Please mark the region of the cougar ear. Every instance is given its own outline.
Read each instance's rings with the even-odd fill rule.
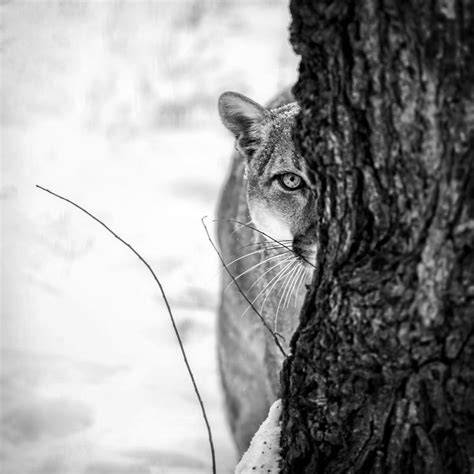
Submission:
[[[245,154],[250,157],[258,146],[262,138],[261,129],[270,115],[270,112],[257,103],[243,95],[235,92],[225,92],[220,97],[218,103],[219,114],[223,123],[234,135],[238,141],[238,145]]]

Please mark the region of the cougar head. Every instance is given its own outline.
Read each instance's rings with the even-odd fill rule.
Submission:
[[[292,132],[299,107],[296,102],[273,109],[268,109],[241,94],[234,92],[225,92],[220,96],[218,104],[219,112],[223,124],[232,132],[236,139],[236,147],[245,162],[246,172],[247,201],[251,218],[256,228],[271,238],[291,246],[296,255],[307,265],[314,265],[316,253],[316,245],[312,230],[316,219],[314,193],[310,188],[304,160],[296,151],[292,137]]]

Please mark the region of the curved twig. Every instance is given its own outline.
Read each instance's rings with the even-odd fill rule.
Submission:
[[[196,395],[201,408],[202,414],[206,427],[208,435],[212,459],[212,470],[213,474],[216,474],[216,470],[215,453],[211,429],[203,402],[199,391],[190,365],[176,324],[172,312],[171,308],[161,283],[153,270],[146,260],[127,242],[118,235],[99,219],[82,207],[69,199],[39,185],[36,185],[36,187],[72,205],[90,217],[102,226],[118,240],[130,249],[144,265],[145,265],[152,275],[160,290],[162,297],[167,309],[180,349]]]
[[[217,254],[224,268],[231,278],[236,286],[238,290],[253,310],[257,315],[263,324],[266,329],[270,332],[275,343],[282,354],[286,359],[287,355],[285,351],[279,341],[277,335],[266,322],[263,317],[257,309],[253,303],[247,296],[238,283],[230,271],[221,254],[214,243],[210,235],[207,227],[204,221],[207,216],[203,216],[201,220],[209,241]]]

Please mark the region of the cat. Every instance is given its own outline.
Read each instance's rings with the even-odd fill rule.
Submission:
[[[217,331],[219,368],[225,396],[226,411],[234,439],[240,454],[246,451],[252,437],[267,415],[270,406],[278,398],[279,374],[284,357],[268,327],[275,333],[285,353],[289,353],[289,341],[298,324],[300,310],[314,267],[316,252],[314,225],[316,218],[315,196],[311,188],[303,158],[296,152],[292,137],[292,131],[299,108],[289,91],[285,91],[265,107],[236,92],[224,92],[217,103],[223,125],[235,136],[235,146],[230,173],[219,200],[217,233],[220,250],[236,282],[222,268],[222,284]],[[267,329],[239,290],[238,285],[266,321]]]

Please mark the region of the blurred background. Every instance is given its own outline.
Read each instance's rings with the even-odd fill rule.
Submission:
[[[123,246],[89,218],[67,204],[33,187],[36,183],[65,195],[88,209],[136,247],[154,268],[168,295],[205,403],[213,430],[219,473],[232,472],[236,459],[225,419],[216,364],[214,331],[220,266],[201,225],[201,217],[208,214],[211,229],[218,194],[226,175],[233,146],[231,137],[220,123],[216,108],[217,97],[225,90],[237,90],[262,103],[296,79],[297,61],[288,43],[289,10],[286,1],[147,1],[143,0],[113,1],[1,1],[1,380],[0,471],[4,474],[120,474],[193,473],[210,472],[210,452],[201,414],[159,291],[145,267]]]

